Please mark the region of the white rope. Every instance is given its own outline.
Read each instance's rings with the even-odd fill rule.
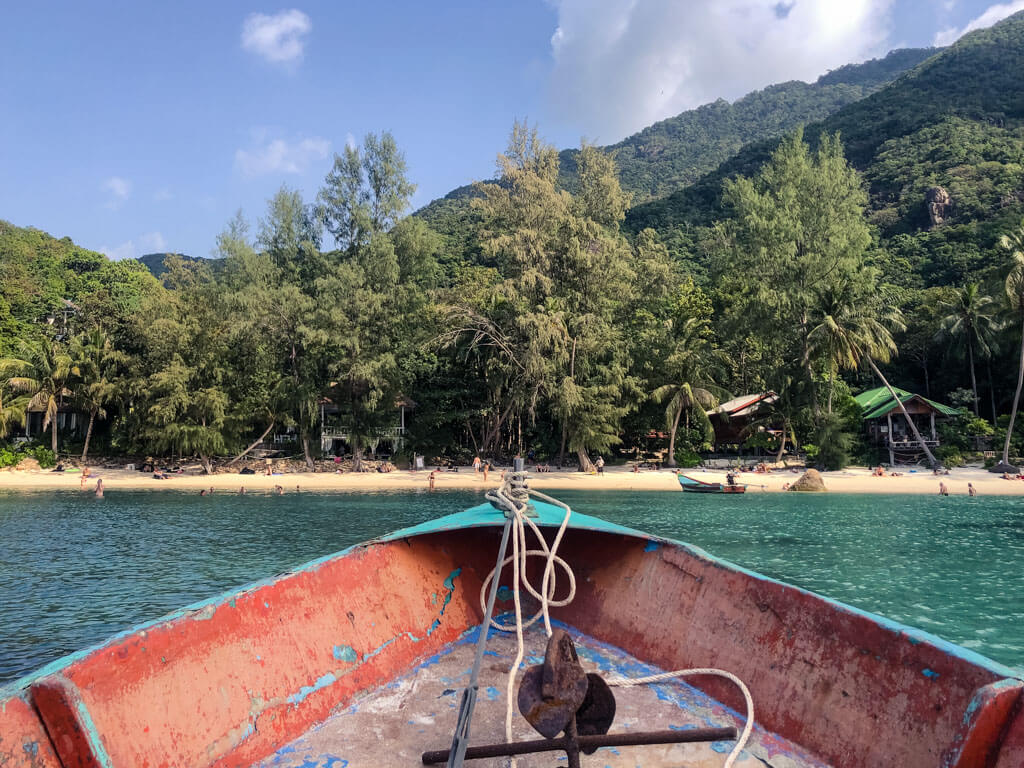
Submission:
[[[556,554],[568,525],[572,512],[569,506],[558,500],[532,489],[513,488],[511,484],[513,473],[508,473],[502,486],[486,494],[487,498],[512,514],[513,554],[489,572],[481,587],[480,597],[482,610],[486,616],[486,589],[491,580],[500,577],[501,571],[509,562],[513,563],[513,590],[517,655],[509,671],[506,695],[506,740],[512,743],[513,697],[516,678],[525,653],[523,631],[543,616],[546,634],[549,638],[552,633],[549,612],[549,607],[562,607],[572,602],[576,592],[575,574],[567,562]],[[738,677],[727,671],[711,668],[694,668],[673,671],[639,678],[628,678],[618,675],[607,681],[610,686],[625,687],[659,682],[694,675],[718,676],[730,680],[740,688],[746,704],[746,722],[739,738],[726,760],[723,768],[731,768],[749,740],[754,721],[754,705],[749,689]],[[527,493],[565,510],[565,515],[550,548],[539,528],[525,513],[527,509]],[[544,556],[546,560],[540,592],[536,590],[526,577],[526,561],[528,556]],[[541,603],[541,608],[527,623],[523,623],[520,591],[521,587]],[[553,600],[558,583],[553,570],[556,563],[564,569],[569,582],[569,593],[560,600]],[[525,528],[527,523],[538,539],[541,549],[527,549]],[[513,627],[497,623],[492,616],[489,624],[500,631],[511,632]],[[516,768],[517,760],[512,756],[508,766]]]
[[[720,669],[710,668],[693,668],[677,670],[638,678],[628,678],[618,675],[607,680],[608,686],[629,687],[642,684],[650,684],[686,676],[699,675],[716,676],[726,678],[739,687],[744,697],[746,709],[746,721],[740,736],[725,762],[724,768],[731,768],[746,745],[751,733],[754,721],[754,704],[749,690],[740,678],[729,672]]]

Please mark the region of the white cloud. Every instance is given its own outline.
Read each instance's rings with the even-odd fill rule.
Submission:
[[[154,201],[161,202],[167,201],[173,199],[173,194],[168,187],[161,187],[154,192],[153,197]]]
[[[721,97],[733,99],[770,84],[795,79],[812,81],[829,69],[885,53],[890,24],[888,11],[893,0],[795,0],[626,0],[555,0],[559,21],[551,40],[554,62],[549,93],[555,112],[599,143],[612,142],[651,123]]]
[[[951,44],[968,32],[989,27],[1009,16],[1024,9],[1024,0],[1012,0],[1011,2],[995,4],[989,7],[979,16],[971,21],[962,29],[946,28],[935,35],[935,45],[942,46]]]
[[[295,61],[301,59],[305,42],[304,38],[312,30],[312,24],[308,15],[296,9],[291,9],[272,15],[257,13],[250,14],[243,23],[241,41],[244,49],[261,56],[270,62],[277,63]]]
[[[110,195],[109,199],[103,205],[110,210],[116,210],[130,197],[132,189],[132,185],[130,181],[121,177],[114,176],[107,179],[101,184],[101,189]]]
[[[105,245],[101,246],[98,250],[113,260],[133,259],[147,253],[162,253],[167,251],[167,244],[165,239],[159,231],[141,234],[135,239],[129,240],[113,247]]]
[[[327,157],[331,146],[328,140],[316,136],[291,142],[278,138],[251,149],[238,149],[235,154],[235,166],[246,176],[254,176],[275,173],[299,174],[305,172],[310,163]]]
[[[356,149],[358,145],[356,140],[354,136],[350,131],[346,135],[346,139],[345,143],[348,148],[352,149]]]

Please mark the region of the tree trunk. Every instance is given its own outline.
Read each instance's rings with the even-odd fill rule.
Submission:
[[[315,466],[310,452],[309,443],[309,435],[304,430],[302,433],[302,443],[305,461],[307,468],[311,471],[315,469]]]
[[[890,384],[880,371],[870,356],[867,356],[867,360],[872,370],[889,392],[897,404],[900,410],[903,414],[913,434],[928,458],[932,468],[936,468],[941,465],[929,449],[905,407],[898,397]]]
[[[57,418],[56,413],[51,422],[51,448],[56,458],[58,445],[57,442]]]
[[[988,372],[988,396],[992,403],[992,426],[995,427],[995,382],[992,378],[992,358],[990,357],[985,360],[985,368]]]
[[[85,463],[88,451],[96,414],[96,410],[94,409],[90,411],[90,417],[81,458],[82,463]]]
[[[780,446],[775,458],[776,465],[780,461],[781,461],[785,451],[788,424],[785,420],[783,423],[782,435],[780,441]]]
[[[597,471],[595,467],[584,449],[578,449],[577,454],[580,464],[579,468],[581,472],[592,472]]]
[[[363,469],[362,448],[360,444],[359,437],[354,434],[352,438],[353,462],[353,472],[361,472]]]
[[[681,406],[677,411],[673,421],[670,435],[669,450],[669,455],[666,463],[666,467],[675,468],[677,465],[675,457],[675,441],[680,418],[684,409]]]
[[[1022,314],[1021,345],[1018,380],[1013,401],[1002,458],[1003,464],[1009,464],[1009,453],[1011,438],[1016,417],[1022,388],[1022,384],[1024,384],[1024,312]]]
[[[835,378],[836,374],[834,369],[830,374],[827,407],[827,413],[831,416],[833,408],[833,401]]]
[[[558,460],[558,466],[560,470],[564,465],[565,452],[567,436],[567,425],[563,422],[562,428],[561,443]]]
[[[245,450],[230,461],[227,466],[232,466],[251,451],[259,444],[260,444],[273,428],[276,422],[272,420],[269,425],[259,438],[248,446]]]
[[[212,464],[209,456],[201,452],[199,454],[200,461],[206,475],[213,475]]]
[[[974,401],[974,415],[979,417],[979,398],[976,379],[973,352],[973,345],[969,339],[968,341],[969,363]]]

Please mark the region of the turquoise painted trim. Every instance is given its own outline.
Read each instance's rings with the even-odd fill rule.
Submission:
[[[480,527],[500,527],[504,525],[505,519],[503,513],[489,504],[485,503],[464,511],[432,520],[387,534],[374,541],[383,542],[441,532]],[[641,531],[623,526],[581,513],[574,510],[570,519],[569,528],[625,535],[646,540],[656,538]],[[564,509],[544,502],[535,501],[531,502],[538,516],[532,521],[540,527],[557,527],[562,524],[565,514]]]

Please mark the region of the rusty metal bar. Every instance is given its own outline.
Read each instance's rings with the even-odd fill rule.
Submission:
[[[448,768],[461,768],[469,741],[472,718],[477,699],[479,673],[487,641],[503,563],[512,526],[512,518],[507,518],[505,523],[497,560],[497,564],[482,622],[470,679],[461,698],[457,721],[450,749],[446,753],[444,760],[448,763]]]
[[[567,751],[573,748],[573,741],[580,749],[589,748],[611,747],[735,740],[737,735],[736,728],[719,728],[691,729],[682,731],[670,730],[585,736],[578,736],[573,740],[567,737],[469,747],[465,753],[465,759],[477,759],[526,754],[549,751]],[[423,753],[422,762],[425,766],[448,761],[450,750],[437,750]]]

